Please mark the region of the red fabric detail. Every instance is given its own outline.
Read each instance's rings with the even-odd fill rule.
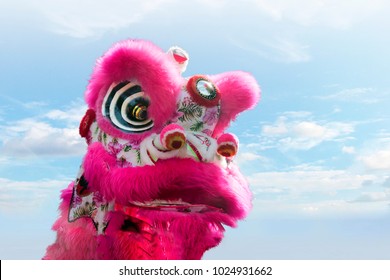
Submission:
[[[173,56],[177,63],[178,62],[180,64],[182,64],[188,60],[185,56],[180,56],[182,55],[176,54],[174,52]]]
[[[202,161],[203,159],[203,158],[198,150],[191,142],[187,141],[188,144],[195,153],[199,161]]]
[[[149,151],[147,151],[147,154],[150,159],[153,163],[154,165],[156,162],[151,155]]]
[[[86,138],[88,137],[89,130],[91,125],[95,120],[96,118],[96,114],[94,110],[92,109],[88,109],[85,114],[80,123],[79,128],[79,135],[80,133],[81,137]]]

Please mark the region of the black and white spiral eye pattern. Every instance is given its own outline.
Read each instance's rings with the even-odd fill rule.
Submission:
[[[136,133],[140,133],[150,129],[153,127],[153,121],[148,118],[148,111],[149,101],[146,97],[140,86],[131,82],[126,81],[124,82],[112,84],[108,90],[102,104],[102,114],[112,122],[114,126],[125,132]]]

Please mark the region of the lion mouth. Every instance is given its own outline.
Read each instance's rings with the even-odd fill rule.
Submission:
[[[186,215],[200,215],[204,217],[217,215],[223,221],[227,224],[230,224],[225,211],[223,209],[216,206],[203,204],[193,204],[180,200],[163,200],[159,199],[146,202],[132,202],[125,206],[117,204],[115,204],[115,210],[123,213],[124,219],[121,228],[121,232],[136,233],[150,233],[152,227],[156,220],[150,218],[157,215],[161,218],[167,215],[171,218],[178,215],[183,217]]]
[[[193,204],[185,202],[181,200],[162,200],[158,199],[160,200],[155,200],[147,202],[132,202],[131,204],[135,206],[140,208],[152,210],[169,212],[186,213],[197,213],[218,212],[223,213],[224,211],[223,209],[216,206],[209,205],[203,204]]]

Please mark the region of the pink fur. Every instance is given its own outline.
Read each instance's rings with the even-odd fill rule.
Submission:
[[[179,128],[185,135],[186,131],[173,122],[178,119],[178,105],[181,91],[185,86],[186,82],[181,76],[171,55],[167,54],[149,42],[138,40],[127,40],[116,44],[97,62],[85,95],[92,120],[84,119],[81,127],[82,135],[87,138],[88,148],[82,164],[83,168],[83,177],[87,183],[87,190],[92,193],[101,195],[106,202],[112,202],[114,206],[107,214],[108,224],[103,233],[97,232],[91,217],[83,216],[73,221],[67,220],[73,200],[73,182],[61,193],[60,216],[53,226],[53,230],[57,232],[57,240],[47,250],[44,259],[200,259],[206,250],[216,246],[221,242],[224,232],[223,224],[234,227],[237,221],[246,217],[252,206],[252,196],[246,181],[235,164],[224,159],[227,166],[211,162],[200,162],[190,158],[176,158],[160,159],[153,165],[138,166],[130,165],[120,166],[115,154],[105,148],[99,140],[92,140],[89,129],[96,113],[97,126],[108,135],[135,143],[140,143],[153,133],[157,135],[173,128]],[[139,84],[145,94],[150,100],[148,115],[153,119],[154,126],[151,130],[141,133],[126,133],[116,128],[101,112],[104,97],[111,84],[124,81],[129,81]],[[236,117],[240,113],[255,106],[259,99],[260,90],[254,78],[248,73],[237,71],[210,76],[210,80],[217,86],[221,95],[219,119],[215,118],[216,124],[215,129],[210,133],[216,140]],[[149,206],[151,201],[167,201],[169,207]],[[228,139],[238,141],[233,136]]]
[[[224,143],[228,143],[229,142],[236,146],[238,146],[238,141],[239,143],[237,136],[231,133],[225,133],[218,137],[217,141],[218,145],[220,145]]]
[[[221,93],[221,112],[218,123],[214,131],[213,136],[217,138],[220,136],[229,125],[231,121],[234,121],[238,114],[246,110],[251,109],[256,105],[260,98],[260,89],[255,79],[248,73],[240,71],[235,71],[231,72],[228,72],[213,76],[211,78],[219,89]]]

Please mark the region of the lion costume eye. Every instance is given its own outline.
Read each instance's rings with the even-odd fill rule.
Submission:
[[[140,86],[134,83],[126,81],[127,82],[116,83],[112,84],[108,90],[102,104],[102,114],[112,122],[114,126],[125,132],[140,133],[148,130],[153,127],[153,121],[148,116],[148,111],[149,101],[146,97]]]
[[[216,86],[206,77],[202,75],[195,75],[188,80],[187,86],[187,90],[195,101],[199,104],[207,107],[211,107],[216,106],[219,102],[220,98],[220,94]]]

